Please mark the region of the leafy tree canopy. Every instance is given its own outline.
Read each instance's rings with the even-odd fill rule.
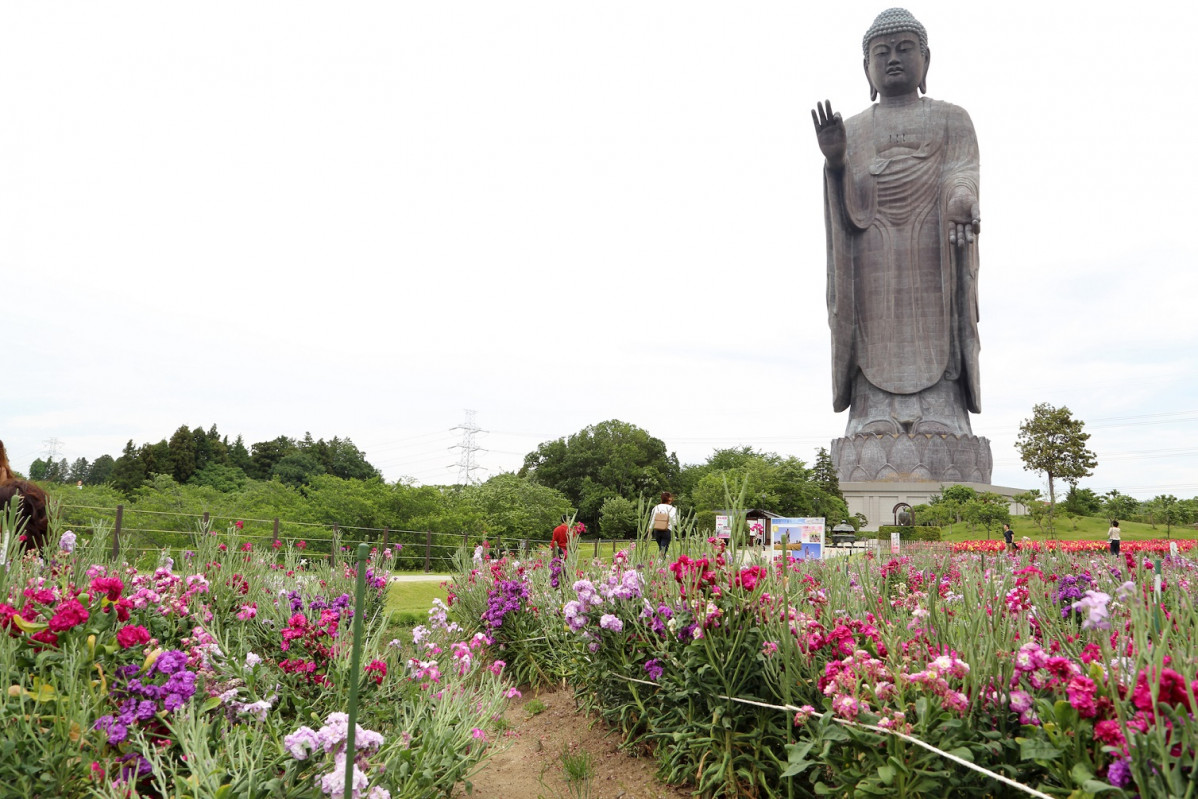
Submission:
[[[1016,447],[1025,465],[1029,470],[1043,473],[1047,477],[1049,492],[1049,531],[1053,530],[1051,519],[1056,506],[1055,481],[1061,478],[1071,485],[1092,474],[1097,464],[1096,455],[1085,446],[1090,437],[1084,430],[1084,421],[1074,418],[1067,406],[1057,408],[1047,403],[1034,405],[1032,417],[1021,422]]]
[[[617,420],[609,420],[588,427],[567,437],[543,443],[534,452],[527,454],[518,475],[538,484],[559,490],[578,510],[578,518],[589,526],[597,524],[603,502],[609,497],[618,496],[630,499],[676,490],[675,481],[679,472],[677,457],[667,451],[664,442],[635,425]]]

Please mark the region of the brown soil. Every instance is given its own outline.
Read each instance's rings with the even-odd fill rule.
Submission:
[[[691,796],[688,791],[663,784],[655,778],[656,764],[651,757],[637,758],[619,749],[618,735],[608,730],[602,722],[578,711],[570,689],[553,689],[536,694],[530,691],[510,704],[505,717],[510,726],[499,745],[507,747],[493,755],[473,780],[472,799],[670,799]],[[562,759],[563,751],[573,754],[590,753],[592,774],[589,781],[566,783]],[[526,708],[534,698],[546,706],[540,713],[532,714]],[[455,799],[468,796],[460,785],[454,794]]]

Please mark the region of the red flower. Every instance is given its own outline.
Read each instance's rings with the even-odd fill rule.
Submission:
[[[87,621],[89,617],[87,609],[74,598],[61,603],[55,608],[55,612],[49,622],[48,626],[51,631],[58,632],[68,630]]]
[[[124,582],[118,577],[98,577],[94,579],[91,584],[92,593],[105,594],[110,602],[116,602],[120,597],[124,588]]]
[[[1175,671],[1168,668],[1162,668],[1158,683],[1158,702],[1170,706],[1179,704],[1190,710],[1190,701],[1186,691],[1186,685],[1185,678]],[[1133,692],[1133,703],[1139,710],[1150,711],[1154,709],[1148,681],[1149,676],[1147,671],[1141,671],[1137,678],[1136,684]]]
[[[30,636],[32,640],[52,646],[57,646],[58,638],[57,634],[48,630],[42,630]]]
[[[12,618],[17,615],[17,610],[14,606],[0,602],[0,629],[8,628],[12,623]],[[19,631],[20,628],[14,628]]]
[[[244,527],[244,522],[240,520],[236,520],[238,521],[235,521],[234,525],[238,530],[242,530]]]
[[[252,551],[252,543],[247,541],[240,547],[241,551]]]
[[[272,548],[276,550],[280,549],[282,545],[281,540],[275,539],[272,543]]]
[[[118,643],[122,649],[127,649],[134,646],[147,643],[151,637],[147,629],[143,626],[137,626],[129,625],[118,630],[116,637]]]
[[[375,659],[365,667],[364,671],[368,673],[371,672],[376,672],[374,677],[376,684],[382,684],[383,679],[387,673],[387,668],[385,662]]]
[[[295,543],[296,548],[302,550],[306,549],[307,545],[306,541],[302,540]]]

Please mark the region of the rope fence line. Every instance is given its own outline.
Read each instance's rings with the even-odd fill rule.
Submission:
[[[859,723],[833,715],[832,720],[842,725],[862,729],[884,735],[891,735],[928,750],[956,763],[985,775],[1011,787],[1041,799],[1056,799],[1049,795],[945,751],[907,734],[875,725]],[[753,706],[787,712],[802,712],[802,708],[789,705],[779,705],[716,694],[717,698]],[[660,688],[657,683],[617,674],[615,676],[627,681]],[[812,710],[809,715],[824,719],[828,714]]]
[[[341,526],[338,522],[321,523],[238,517],[237,521],[273,526],[271,533],[253,532],[240,529],[232,533],[237,539],[278,543],[308,542],[312,549],[308,557],[338,557],[337,543],[343,552],[358,544],[364,543],[383,548],[398,546],[395,565],[428,573],[452,560],[454,552],[469,546],[471,537],[479,536],[468,532],[438,532],[386,527]],[[87,526],[88,520],[79,518],[66,522],[65,517],[73,511],[102,511],[112,515],[111,558],[116,561],[122,552],[150,552],[185,548],[176,537],[161,541],[159,535],[188,538],[215,519],[235,519],[230,517],[185,511],[163,511],[82,505],[62,504],[64,523]],[[487,536],[493,558],[508,554],[524,559],[539,547],[549,545],[549,537],[521,538]],[[187,518],[199,523],[190,529],[168,529],[125,525],[126,513]],[[598,558],[602,552],[613,552],[632,543],[632,539],[593,539],[594,556]],[[131,546],[121,540],[132,535],[154,546]],[[297,528],[314,528],[325,535],[315,536],[295,532]],[[365,539],[352,537],[353,533],[378,533]],[[223,535],[223,531],[209,529],[213,535]]]

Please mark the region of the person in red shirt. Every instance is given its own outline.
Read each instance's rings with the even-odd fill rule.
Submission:
[[[560,524],[553,530],[551,542],[551,555],[564,557],[569,542],[570,534],[568,523],[568,517],[563,516]]]

